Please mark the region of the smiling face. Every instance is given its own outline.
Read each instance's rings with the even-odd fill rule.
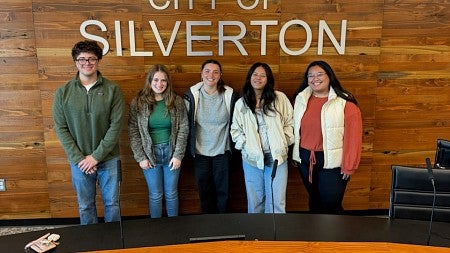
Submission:
[[[201,76],[202,78],[203,83],[210,88],[216,88],[219,81],[221,77],[221,73],[220,66],[216,64],[212,63],[207,63],[202,70]]]
[[[151,82],[151,88],[155,95],[155,98],[162,98],[163,93],[164,93],[167,88],[168,83],[168,79],[166,73],[162,72],[163,71],[159,71],[154,74],[152,79]]]
[[[324,69],[318,66],[312,66],[308,71],[307,75],[309,88],[310,87],[312,90],[314,95],[318,97],[324,97],[328,96],[329,91],[330,87],[330,81],[328,76]]]
[[[262,66],[258,66],[253,72],[251,78],[251,84],[256,93],[257,91],[262,92],[267,83],[267,74],[265,70]]]
[[[97,55],[87,52],[83,52],[78,55],[78,56],[75,61],[76,65],[77,68],[82,79],[84,77],[89,79],[90,78],[95,77],[96,79],[96,75],[98,70],[99,61],[101,61],[95,56]]]

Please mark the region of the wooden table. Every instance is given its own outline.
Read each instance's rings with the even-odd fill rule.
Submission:
[[[222,241],[220,242],[212,242],[161,246],[125,249],[98,251],[95,253],[118,253],[116,252],[126,253],[213,253],[292,253],[297,252],[302,253],[348,253],[409,253],[414,252],[439,253],[450,252],[450,248],[402,244],[379,242],[312,242],[290,241]]]

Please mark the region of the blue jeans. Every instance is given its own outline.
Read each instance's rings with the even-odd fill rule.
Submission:
[[[144,169],[143,172],[147,183],[149,194],[149,206],[151,218],[158,218],[162,217],[162,208],[163,192],[165,197],[167,215],[170,217],[177,216],[179,207],[178,190],[178,181],[180,169],[174,170],[170,170],[169,163],[171,158],[170,145],[168,142],[163,144],[158,144],[153,146],[153,150],[156,158],[156,164],[154,168]]]
[[[117,166],[118,158],[114,158],[107,161],[98,163],[96,172],[92,174],[88,175],[82,172],[76,164],[70,164],[72,177],[72,182],[77,194],[80,218],[80,222],[82,225],[98,223],[96,204],[96,186],[98,181],[104,208],[104,218],[105,222],[120,221],[119,190],[118,168]]]
[[[248,213],[272,213],[272,191],[271,187],[272,181],[271,175],[273,162],[270,153],[268,158],[266,154],[263,170],[251,165],[243,160],[243,166],[245,183],[247,195],[248,207]],[[286,197],[286,191],[288,175],[288,167],[287,162],[278,165],[274,181],[273,179],[274,205],[275,213],[285,213]]]

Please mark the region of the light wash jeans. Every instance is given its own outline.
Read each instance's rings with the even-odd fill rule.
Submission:
[[[114,158],[107,161],[101,162],[97,166],[97,170],[95,173],[87,175],[80,170],[78,166],[74,164],[70,163],[72,178],[72,182],[77,194],[80,218],[80,222],[82,225],[98,223],[96,204],[96,186],[98,181],[104,208],[104,218],[105,222],[120,221],[119,190],[118,168],[117,166],[118,158]]]
[[[272,181],[271,177],[273,161],[269,153],[269,157],[266,156],[264,169],[262,170],[243,161],[243,166],[244,174],[248,205],[248,213],[272,213],[272,192],[271,185]],[[288,175],[288,169],[287,162],[278,165],[275,177],[273,181],[274,205],[275,213],[285,213],[286,197],[286,191]]]
[[[170,143],[167,143],[154,145],[153,148],[156,159],[156,167],[148,169],[142,169],[147,183],[149,194],[149,205],[151,218],[158,218],[162,217],[162,208],[163,192],[165,197],[167,215],[170,217],[177,216],[179,207],[178,190],[178,181],[180,169],[174,170],[170,170],[169,163],[171,158],[170,156]]]

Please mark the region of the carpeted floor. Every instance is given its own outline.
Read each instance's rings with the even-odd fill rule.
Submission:
[[[55,225],[53,226],[0,226],[0,236],[9,235],[14,234],[28,232],[37,231],[56,228],[68,226],[66,225]]]
[[[54,219],[27,219],[5,220],[1,220],[0,231],[0,236],[36,231],[51,229],[70,226],[77,225],[79,224],[79,218],[58,218]]]

